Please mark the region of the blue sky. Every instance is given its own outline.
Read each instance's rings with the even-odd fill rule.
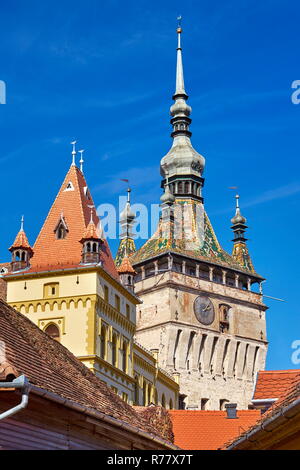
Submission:
[[[81,2],[19,1],[13,0],[1,5],[0,78],[7,84],[7,105],[0,105],[1,171],[2,209],[0,214],[1,232],[0,256],[3,261],[9,260],[8,248],[17,232],[21,215],[25,213],[25,225],[29,240],[33,243],[70,164],[70,142],[76,138],[85,150],[85,173],[96,204],[107,202],[114,204],[125,187],[119,178],[130,178],[134,200],[140,202],[158,202],[160,194],[159,162],[171,146],[169,112],[175,84],[176,16],[183,15],[183,53],[186,87],[193,110],[192,136],[193,146],[206,157],[205,206],[223,248],[231,250],[230,219],[233,213],[234,195],[228,186],[238,186],[244,215],[248,218],[249,248],[257,271],[266,278],[265,294],[285,299],[285,303],[267,299],[268,336],[270,343],[267,368],[293,368],[291,343],[300,338],[299,319],[299,226],[300,182],[299,169],[300,141],[299,137],[300,107],[291,103],[292,82],[300,78],[298,54],[300,5],[297,1],[264,0],[260,2],[248,0],[187,1],[183,3],[176,0],[160,2],[107,0],[103,2],[88,0]],[[116,242],[110,244],[115,251]]]

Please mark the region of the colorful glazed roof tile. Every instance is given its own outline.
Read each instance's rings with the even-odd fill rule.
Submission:
[[[294,370],[262,371],[258,371],[254,395],[253,400],[278,399],[283,396],[292,385],[299,375],[300,371],[298,368]]]
[[[252,261],[246,243],[242,242],[236,242],[238,243],[234,243],[232,255],[234,261],[246,269],[251,272],[255,272],[254,269]]]
[[[119,247],[115,258],[115,263],[117,267],[120,266],[125,256],[131,256],[136,250],[135,243],[133,239],[134,238],[128,238],[126,237],[120,241]]]
[[[203,227],[198,226],[199,217],[197,213],[199,207],[197,202],[193,202],[188,204],[190,206],[187,212],[187,216],[182,233],[178,232],[180,236],[173,236],[176,229],[175,223],[171,221],[167,222],[161,219],[157,230],[151,238],[138,250],[130,257],[131,262],[133,266],[161,254],[169,252],[177,253],[201,260],[240,270],[249,273],[256,274],[253,267],[252,262],[245,265],[244,260],[241,264],[224,250],[222,248],[219,243],[207,214],[204,212]]]
[[[25,375],[31,384],[40,388],[58,395],[63,399],[67,399],[88,409],[95,410],[135,427],[137,431],[142,430],[152,436],[162,437],[159,431],[134,410],[130,405],[126,403],[106,385],[90,370],[75,357],[69,350],[49,336],[27,318],[0,300],[0,339],[1,343],[0,370],[0,378],[9,374]]]
[[[42,227],[34,245],[34,254],[31,260],[31,271],[34,272],[44,266],[51,271],[51,266],[68,265],[78,266],[81,261],[82,245],[80,241],[89,224],[91,216],[91,206],[93,206],[92,211],[92,216],[95,226],[99,225],[99,220],[95,210],[93,200],[88,189],[85,179],[81,171],[77,167],[72,165],[69,170]],[[115,278],[119,278],[110,250],[108,243],[105,239],[102,244],[101,255],[101,260],[106,271]],[[63,218],[65,223],[66,235],[63,239],[58,238],[55,231]]]
[[[179,410],[178,410],[169,411],[173,425],[174,442],[177,446],[185,450],[216,450],[222,447],[225,442],[238,435],[245,429],[256,422],[260,417],[260,411],[256,410],[237,410],[237,419],[228,419],[226,411]]]

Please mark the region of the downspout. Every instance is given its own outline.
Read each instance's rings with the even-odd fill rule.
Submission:
[[[22,391],[22,398],[20,403],[14,407],[0,414],[0,420],[4,419],[11,416],[15,414],[26,407],[28,403],[28,398],[30,386],[28,380],[25,375],[22,375],[15,379],[11,382],[0,382],[0,389],[13,389],[11,388],[23,390]]]

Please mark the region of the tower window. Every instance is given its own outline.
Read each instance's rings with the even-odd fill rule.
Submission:
[[[130,307],[127,303],[126,305],[126,316],[129,320],[130,318]]]
[[[201,400],[200,407],[201,405],[201,410],[206,410],[207,408],[208,403],[209,399],[205,398],[202,398]]]
[[[58,297],[59,291],[59,283],[47,283],[49,284],[44,284],[44,298],[52,297],[54,296]]]
[[[115,307],[119,312],[120,310],[120,297],[117,295],[115,295]]]
[[[107,286],[105,284],[104,289],[104,300],[107,302],[109,302],[109,290]]]

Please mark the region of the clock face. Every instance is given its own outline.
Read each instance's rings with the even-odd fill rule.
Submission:
[[[194,311],[195,315],[199,322],[205,325],[209,325],[213,322],[215,318],[215,314],[214,307],[211,301],[207,295],[203,294],[202,294],[195,299],[194,304]]]

